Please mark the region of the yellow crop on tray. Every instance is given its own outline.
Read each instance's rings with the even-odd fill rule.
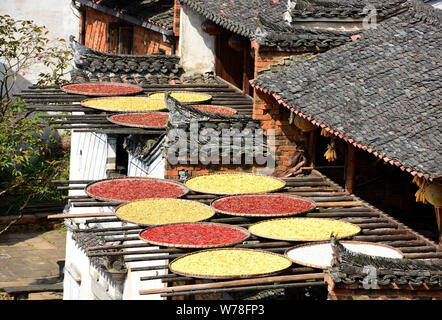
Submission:
[[[206,277],[247,276],[271,273],[283,270],[287,268],[291,265],[291,261],[280,255],[254,250],[230,249],[222,249],[218,250],[206,250],[184,256],[173,261],[169,266],[172,271]]]
[[[185,182],[186,186],[192,190],[205,193],[226,194],[239,194],[258,193],[269,192],[281,189],[285,186],[285,182],[279,179],[273,178],[275,177],[243,173],[225,173],[223,174],[217,174],[198,176],[190,179]]]
[[[140,200],[132,201],[118,207],[115,213],[117,217],[125,221],[143,225],[159,225],[172,223],[195,222],[207,219],[214,215],[214,212],[210,206],[202,204],[196,201],[176,199],[168,199],[151,198]]]
[[[359,226],[349,223],[331,219],[313,218],[284,218],[282,219],[275,219],[259,222],[249,227],[249,231],[253,234],[261,237],[273,239],[281,239],[297,241],[308,241],[329,240],[332,233],[339,238],[344,238],[358,234],[361,230]]]
[[[211,97],[211,96],[206,94],[202,94],[193,92],[171,92],[170,95],[175,99],[179,101],[184,103],[189,102],[197,102],[206,101],[212,98]],[[164,93],[154,93],[149,96],[150,98],[155,99],[164,99]]]
[[[162,100],[155,100],[148,97],[111,97],[107,98],[100,98],[88,99],[80,103],[84,106],[97,109],[113,111],[150,111],[163,110],[167,109],[165,102]]]

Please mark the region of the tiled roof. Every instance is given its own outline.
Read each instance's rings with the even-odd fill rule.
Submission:
[[[221,0],[181,0],[181,3],[187,5],[198,13],[204,16],[222,27],[242,36],[255,40],[261,45],[267,47],[273,47],[277,49],[282,50],[298,47],[305,47],[316,50],[318,48],[323,49],[342,44],[350,40],[351,33],[343,31],[336,31],[313,29],[308,29],[291,26],[285,22],[283,17],[287,9],[287,3],[282,1],[277,2],[272,0],[233,0],[229,1]],[[256,34],[257,28],[261,31]]]
[[[371,281],[372,286],[366,289],[378,289],[392,285],[411,285],[415,288],[426,287],[426,289],[435,288],[440,290],[442,285],[442,260],[403,259],[378,257],[360,253],[352,252],[341,245],[338,240],[332,238],[333,257],[332,266],[327,268],[326,273],[329,274],[335,286],[339,287],[349,285],[357,285],[361,288],[366,288],[368,277],[374,277]]]
[[[308,1],[304,0],[292,1],[297,3],[291,14],[292,20],[301,20],[311,18],[345,18],[360,19],[370,14],[369,7],[376,9],[376,14],[378,19],[382,19],[388,15],[393,13],[399,9],[399,5],[407,0],[387,0],[383,1],[363,0],[312,0]]]
[[[372,4],[376,10],[377,20],[395,13],[401,8],[401,4],[407,0],[370,1],[356,0],[349,1],[339,0],[296,1],[296,6],[290,7],[290,1],[256,0],[181,0],[182,4],[187,5],[201,15],[221,26],[235,33],[256,41],[263,47],[270,47],[277,50],[290,50],[294,48],[301,48],[305,51],[324,51],[351,41],[351,36],[358,31],[345,31],[346,28],[325,26],[317,27],[295,25],[295,22],[305,21],[305,17],[313,16],[323,20],[340,18],[344,26],[346,22],[351,22],[356,18],[361,19],[372,12],[365,8],[365,4]]]
[[[201,74],[189,75],[185,73],[180,64],[180,57],[172,55],[123,55],[103,53],[89,48],[79,43],[71,37],[71,46],[74,52],[73,65],[71,72],[71,82],[78,82],[101,81],[109,81],[135,83],[140,85],[159,84],[166,84],[173,80],[176,83],[192,83],[194,79],[199,83],[205,83],[216,82],[213,75],[207,74]]]
[[[442,111],[440,99],[442,91],[441,78],[441,28],[442,12],[417,0],[410,0],[408,11],[380,23],[376,29],[365,30],[359,40],[318,55],[313,58],[300,63],[292,63],[288,60],[280,67],[262,72],[253,82],[253,86],[274,95],[279,102],[321,127],[358,147],[373,153],[387,162],[396,165],[412,174],[431,178],[442,177],[442,158],[439,153],[442,148],[442,128],[441,123]]]
[[[267,155],[269,150],[265,138],[261,139],[255,139],[255,130],[261,130],[260,122],[244,115],[235,114],[231,115],[215,114],[199,110],[189,105],[184,104],[171,97],[166,95],[166,101],[169,112],[169,126],[167,130],[167,135],[168,139],[165,145],[165,150],[169,155],[169,149],[176,152],[176,145],[177,133],[173,130],[180,129],[187,134],[187,143],[190,147],[195,142],[200,148],[204,148],[212,150],[217,149],[222,156],[225,151],[224,147],[231,147],[232,156],[244,155],[246,152],[249,156],[256,155]],[[228,131],[232,134],[238,133],[235,137],[239,137],[240,143],[235,142],[234,139],[221,140],[221,134]],[[198,135],[192,135],[192,125],[197,125]],[[219,141],[212,137],[212,130],[220,134]],[[199,141],[192,141],[195,137]],[[240,132],[243,136],[239,136]]]
[[[136,17],[146,21],[150,22],[168,30],[173,28],[173,19],[174,17],[173,6],[162,6],[160,0],[93,0],[93,2],[101,6],[109,8],[119,13],[123,13],[133,17]]]

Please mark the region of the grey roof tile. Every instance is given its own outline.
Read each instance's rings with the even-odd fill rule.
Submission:
[[[370,29],[363,32],[359,40],[318,55],[301,63],[297,62],[282,66],[276,73],[271,68],[259,74],[253,83],[278,95],[289,105],[297,110],[347,137],[352,138],[358,143],[373,149],[382,155],[401,163],[401,166],[435,177],[442,177],[442,158],[440,152],[442,148],[442,108],[440,100],[442,91],[441,76],[441,28],[442,16],[441,11],[416,0],[410,0],[408,11],[380,23],[377,29]],[[281,82],[281,78],[291,80]]]

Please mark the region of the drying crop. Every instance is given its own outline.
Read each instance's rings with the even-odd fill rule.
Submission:
[[[324,269],[330,266],[333,256],[330,242],[319,243],[313,243],[296,246],[288,249],[285,254],[289,259],[298,264]],[[383,244],[365,242],[347,241],[341,241],[340,243],[350,251],[374,256],[390,258],[403,258],[403,255],[396,249]]]
[[[224,114],[229,115],[236,114],[237,112],[235,109],[227,107],[222,106],[210,105],[195,105],[197,106],[192,106],[195,107],[195,108],[203,111],[210,112],[220,114]]]
[[[359,233],[361,229],[356,225],[346,222],[331,219],[319,218],[280,218],[259,222],[254,224],[249,227],[249,231],[254,235],[265,238],[292,241],[310,241],[329,240],[332,233],[339,238],[344,238],[352,236]]]
[[[150,112],[146,113],[135,113],[121,114],[113,115],[108,118],[110,121],[121,125],[137,127],[154,128],[160,128],[165,127],[168,120],[168,113],[156,112]]]
[[[313,201],[292,196],[277,194],[260,194],[258,195],[247,195],[231,196],[219,199],[212,203],[212,207],[217,211],[228,215],[265,217],[272,216],[284,216],[298,214],[313,210],[316,206]]]
[[[209,223],[203,222],[197,223],[182,223],[178,224],[164,225],[153,227],[143,230],[140,234],[141,239],[150,243],[166,246],[177,247],[205,247],[226,246],[232,244],[241,242],[248,238],[249,232],[244,228],[223,224]]]
[[[205,250],[185,255],[172,261],[169,266],[170,270],[179,274],[190,275],[194,277],[209,278],[221,278],[240,277],[242,278],[270,274],[284,270],[291,266],[291,261],[285,257],[281,255],[269,252],[259,250],[243,249],[213,249],[209,250]]]
[[[69,84],[62,87],[62,90],[68,93],[85,95],[98,96],[123,95],[132,94],[137,93],[142,91],[141,87],[134,85],[118,83],[114,83],[98,82],[94,83],[93,82],[89,83],[83,83]]]
[[[150,198],[152,199],[146,199],[128,202],[128,203],[118,206],[115,213],[121,220],[142,225],[158,225],[191,222],[195,222],[208,219],[214,215],[214,212],[211,207],[195,201],[178,199],[172,199],[168,198],[162,199]]]
[[[182,103],[201,102],[209,101],[212,97],[210,96],[211,95],[194,92],[188,92],[174,91],[176,92],[171,92],[170,95],[175,99]],[[159,93],[154,93],[148,96],[151,97],[149,98],[164,100],[165,96],[164,92],[157,92]]]
[[[183,185],[174,181],[163,179],[136,177],[126,177],[122,178],[114,178],[99,180],[89,184],[86,188],[86,193],[92,197],[100,200],[109,201],[129,201],[147,198],[177,198],[187,193],[188,189]]]
[[[185,185],[194,191],[212,194],[245,194],[270,192],[282,189],[285,185],[284,181],[275,177],[246,173],[220,173],[218,174],[213,174],[198,176],[190,179],[185,182]]]
[[[82,106],[105,111],[122,112],[138,112],[153,111],[166,110],[167,108],[165,102],[161,100],[150,99],[149,97],[138,96],[134,97],[118,97],[96,98],[83,100],[81,103]]]

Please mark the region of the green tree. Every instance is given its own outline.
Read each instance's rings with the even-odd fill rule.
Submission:
[[[0,108],[0,202],[1,208],[0,213],[7,214],[15,213],[21,215],[22,209],[33,199],[60,198],[60,194],[50,183],[51,179],[65,175],[69,155],[61,151],[53,141],[45,142],[43,135],[45,128],[50,127],[47,121],[36,114],[28,111],[25,106],[25,102],[12,96],[12,90],[20,74],[33,63],[41,62],[51,71],[40,73],[39,84],[59,85],[66,82],[65,76],[72,54],[66,47],[59,44],[65,44],[64,39],[57,39],[54,45],[47,36],[49,32],[45,27],[38,26],[31,20],[15,20],[8,15],[0,15],[0,95],[1,99]]]

